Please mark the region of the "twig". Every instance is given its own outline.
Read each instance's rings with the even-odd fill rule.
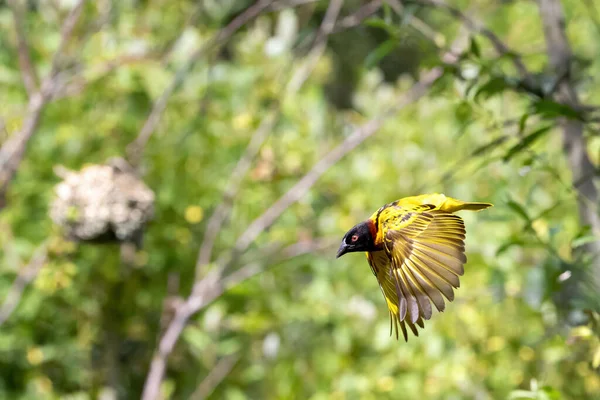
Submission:
[[[339,238],[334,238],[324,239],[309,241],[303,241],[289,246],[280,251],[280,256],[284,259],[291,259],[305,254],[309,254],[329,248],[337,243]],[[264,271],[266,266],[268,267],[276,264],[274,263],[270,264],[267,266],[258,262],[247,264],[224,277],[222,281],[223,283],[224,290],[227,290]]]
[[[298,68],[288,84],[287,93],[295,93],[303,84],[310,75],[316,64],[322,55],[326,47],[328,37],[334,29],[337,18],[343,4],[343,0],[331,0],[325,14],[311,49],[304,61],[302,67]]]
[[[163,309],[161,314],[159,326],[160,326],[157,338],[159,339],[168,326],[172,318],[174,311],[183,300],[178,294],[180,285],[179,283],[180,277],[179,273],[169,273],[167,280],[166,294],[163,303]]]
[[[320,0],[283,0],[272,3],[266,10],[270,12],[275,11],[279,11],[284,9],[293,8],[309,4],[316,3]]]
[[[235,197],[244,178],[260,148],[269,135],[278,119],[279,113],[279,105],[276,110],[270,111],[254,133],[244,153],[238,162],[232,174],[224,192],[221,201],[211,216],[207,224],[203,240],[201,244],[196,265],[196,280],[200,279],[204,274],[204,270],[210,263],[215,242],[223,224],[226,220],[230,212]]]
[[[272,3],[272,0],[259,0],[231,21],[228,25],[223,28],[206,44],[197,49],[176,73],[172,81],[155,103],[151,111],[138,135],[134,141],[130,143],[127,149],[130,165],[137,166],[141,160],[142,155],[146,145],[157,126],[170,98],[180,85],[197,61],[211,49],[221,44],[234,34],[237,30],[260,14],[264,9]]]
[[[337,33],[344,30],[356,27],[360,24],[367,18],[379,10],[383,4],[383,0],[375,0],[371,2],[363,5],[357,11],[352,14],[342,18],[337,22],[332,32],[333,33]]]
[[[240,359],[240,354],[233,354],[221,358],[199,385],[190,398],[194,400],[202,400],[209,396],[215,389],[225,378],[230,372]]]
[[[17,277],[10,288],[0,309],[0,326],[5,322],[6,322],[19,303],[24,290],[29,283],[37,276],[46,262],[47,258],[47,247],[44,242],[35,252],[27,266],[23,267],[19,272]]]
[[[20,131],[14,134],[4,143],[0,149],[0,209],[3,205],[3,200],[10,184],[24,155],[26,148],[28,142],[35,132],[40,120],[42,111],[46,102],[40,92],[37,92],[30,97],[26,116]]]
[[[43,80],[40,90],[34,93],[30,96],[26,115],[21,130],[15,133],[4,143],[0,149],[0,208],[4,207],[4,199],[10,183],[15,175],[26,150],[27,144],[35,132],[40,121],[42,112],[48,101],[52,98],[56,83],[55,78],[59,68],[59,62],[61,58],[82,10],[85,0],[80,0],[71,11],[65,20],[62,27],[60,44],[53,57],[51,70],[47,77]]]
[[[25,19],[23,5],[16,0],[8,0],[8,4],[13,14],[13,18],[17,40],[18,58],[24,86],[29,96],[32,96],[37,90],[37,77],[31,60],[28,42],[23,20]]]
[[[64,79],[58,79],[62,74],[57,75],[57,83],[53,95],[52,100],[62,99],[66,97],[74,96],[80,93],[89,85],[112,73],[117,69],[124,66],[129,65],[146,62],[151,62],[157,60],[161,56],[158,54],[124,54],[113,59],[97,65],[92,65],[89,69],[78,76]],[[90,75],[86,79],[85,75]]]
[[[407,22],[409,24],[426,38],[430,40],[436,47],[440,48],[444,45],[445,41],[444,36],[440,33],[431,28],[429,25],[419,18],[413,15],[410,15]],[[400,0],[386,0],[386,3],[399,15],[404,15],[404,6]]]
[[[61,33],[61,38],[58,49],[55,52],[51,64],[51,69],[49,74],[45,81],[50,87],[47,89],[51,89],[54,83],[54,79],[60,68],[60,60],[64,53],[65,49],[69,42],[75,27],[83,10],[86,0],[79,0],[77,3],[69,13],[62,26]],[[44,91],[44,87],[42,85],[42,91]],[[50,93],[46,94],[50,96]]]
[[[444,0],[409,0],[406,2],[412,2],[418,4],[440,8],[461,21],[467,29],[475,33],[480,34],[487,38],[492,44],[498,54],[504,56],[508,55],[523,80],[531,84],[532,78],[531,74],[523,62],[521,56],[515,51],[511,49],[493,32],[480,22],[468,16],[457,8],[450,5]]]

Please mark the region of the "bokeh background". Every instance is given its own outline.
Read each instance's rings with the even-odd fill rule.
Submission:
[[[600,159],[600,89],[600,6],[592,0],[478,1],[324,1],[44,0],[0,0],[0,300],[0,399],[31,399],[177,399],[600,399],[600,296],[592,281],[600,279],[600,269],[594,257],[598,231],[598,196],[593,182]],[[388,310],[363,254],[335,258],[335,250],[345,231],[384,204],[399,197],[437,191],[464,200],[493,202],[495,207],[480,213],[466,213],[468,264],[455,300],[406,343],[389,336]],[[63,167],[74,171],[121,156],[155,194],[154,217],[144,230],[141,247],[122,242],[86,243],[69,240],[48,216]]]

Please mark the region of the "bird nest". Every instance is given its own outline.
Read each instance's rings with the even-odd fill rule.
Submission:
[[[137,176],[133,168],[122,159],[112,159],[105,165],[93,165],[85,167],[79,172],[67,170],[63,167],[56,167],[55,172],[64,180],[55,186],[55,197],[50,209],[50,216],[54,223],[61,227],[69,239],[88,242],[139,241],[145,225],[152,219],[154,210],[154,193]]]

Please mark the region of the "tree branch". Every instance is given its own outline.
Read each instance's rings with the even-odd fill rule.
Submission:
[[[86,0],[79,0],[76,5],[72,8],[64,22],[61,29],[61,38],[58,49],[55,52],[51,64],[51,69],[45,81],[51,88],[55,82],[54,79],[60,68],[60,62],[63,55],[73,33],[73,31],[82,13]],[[43,86],[41,91],[44,91]],[[50,93],[45,94],[50,96]]]
[[[326,47],[328,37],[334,29],[339,13],[343,4],[343,0],[331,0],[325,14],[311,49],[304,61],[302,67],[298,68],[288,84],[288,93],[294,93],[302,86],[304,82],[310,75],[324,51]]]
[[[256,17],[272,3],[272,0],[259,0],[231,21],[228,25],[223,28],[207,43],[196,50],[185,63],[176,73],[172,81],[155,103],[138,135],[134,141],[130,143],[127,149],[130,165],[137,166],[141,160],[146,145],[158,124],[170,98],[183,81],[197,61],[211,49],[221,44],[231,37],[234,33],[244,25]]]
[[[282,259],[291,259],[305,254],[309,254],[326,249],[330,248],[336,244],[340,239],[336,237],[310,241],[303,241],[296,243],[276,252],[272,252],[269,257],[278,253]],[[232,272],[222,279],[224,290],[227,290],[262,272],[272,264],[266,266],[258,262],[256,262],[247,264],[240,268]]]
[[[332,32],[335,33],[358,26],[360,24],[367,18],[379,10],[383,4],[383,0],[375,0],[371,2],[366,4],[365,4],[359,8],[356,12],[340,19],[336,24]]]
[[[72,34],[74,28],[81,14],[85,0],[80,0],[69,13],[64,22],[62,27],[60,44],[53,56],[50,73],[42,82],[40,90],[34,93],[30,96],[26,115],[21,130],[15,133],[4,143],[0,149],[0,209],[4,207],[4,199],[10,183],[14,177],[19,166],[24,156],[28,142],[35,132],[40,121],[42,112],[45,106],[52,97],[56,86],[56,76],[59,70],[59,62],[68,43]]]
[[[29,96],[32,96],[37,90],[37,78],[30,55],[30,52],[25,29],[24,24],[25,17],[24,2],[20,2],[16,0],[8,0],[8,4],[11,9],[17,38],[17,47],[19,63],[24,86]]]
[[[536,85],[533,81],[533,77],[523,62],[520,54],[510,48],[492,31],[479,21],[468,16],[459,9],[450,5],[444,0],[409,0],[406,2],[411,2],[422,5],[438,8],[445,11],[452,16],[456,18],[463,23],[466,28],[477,34],[481,34],[489,40],[498,54],[502,56],[509,56],[510,59],[521,77],[528,87],[535,88]]]
[[[215,389],[226,377],[238,362],[240,358],[239,354],[234,354],[223,357],[219,360],[209,373],[203,380],[191,396],[190,399],[197,400],[202,400],[209,396]]]
[[[269,112],[253,135],[244,153],[238,162],[230,177],[221,201],[211,216],[207,224],[203,240],[201,244],[196,265],[196,280],[200,280],[205,273],[204,270],[210,263],[215,242],[218,235],[231,210],[236,195],[239,190],[240,186],[256,155],[269,135],[278,120],[279,112],[279,105],[277,109]]]
[[[590,226],[594,234],[600,237],[600,218],[594,208],[588,206],[585,199],[589,199],[596,206],[599,201],[598,191],[592,178],[597,173],[588,155],[584,134],[584,125],[582,121],[563,118],[560,122],[563,130],[563,150],[567,158],[572,174],[573,185],[578,193],[578,205],[580,222],[582,226]],[[557,76],[565,76],[558,83],[554,97],[557,102],[564,104],[574,109],[579,109],[580,105],[575,86],[568,75],[571,68],[572,54],[565,30],[565,22],[560,0],[537,0],[542,21],[550,65]],[[597,292],[600,287],[600,262],[597,258],[593,263],[592,270],[592,282]],[[598,254],[600,250],[600,241],[595,241],[585,246],[585,250],[593,254]],[[573,286],[567,289],[569,300],[578,295],[577,281],[583,278],[573,279]]]
[[[5,322],[6,322],[19,303],[24,290],[29,283],[36,278],[47,260],[47,248],[44,242],[35,252],[27,266],[23,267],[19,272],[17,277],[10,288],[0,309],[0,326]]]
[[[124,66],[147,62],[154,62],[158,60],[160,56],[159,54],[152,53],[148,54],[126,54],[118,56],[111,60],[91,66],[85,71],[83,71],[80,75],[68,77],[64,79],[59,79],[64,73],[58,74],[57,81],[53,94],[52,100],[56,100],[77,95],[82,92],[88,85],[105,77],[119,68]]]

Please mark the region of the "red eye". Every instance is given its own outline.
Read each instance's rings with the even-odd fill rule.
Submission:
[[[354,242],[356,242],[358,239],[359,238],[358,235],[354,235],[351,237],[351,241]]]

